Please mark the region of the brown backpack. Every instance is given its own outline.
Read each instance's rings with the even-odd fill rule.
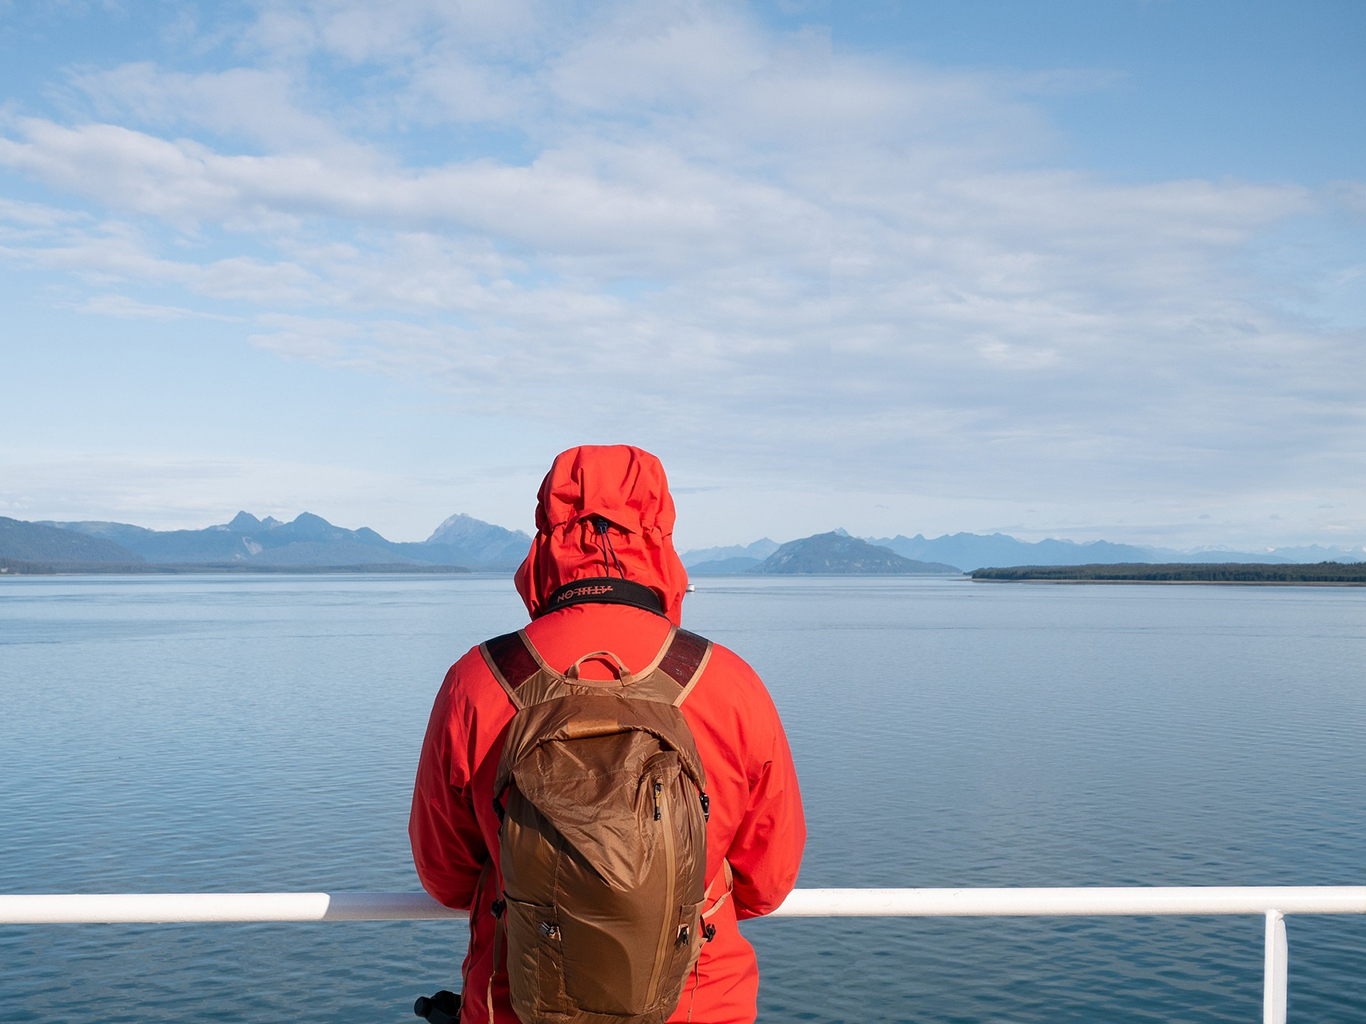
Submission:
[[[509,726],[495,781],[495,808],[499,817],[501,900],[495,906],[497,932],[506,933],[508,977],[514,1011],[524,1024],[660,1024],[674,1011],[709,927],[701,919],[705,888],[707,800],[703,767],[680,707],[711,657],[710,641],[674,627],[652,663],[634,675],[610,651],[587,653],[561,674],[548,666],[522,631],[491,639],[480,647],[484,658],[517,709]],[[605,682],[580,679],[578,666],[590,658],[615,661],[619,678]],[[495,935],[494,972],[498,973],[499,935]]]

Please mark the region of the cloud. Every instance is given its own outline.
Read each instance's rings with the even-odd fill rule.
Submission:
[[[309,155],[227,157],[189,139],[172,141],[113,125],[64,126],[28,118],[19,124],[20,138],[0,138],[0,161],[62,190],[79,194],[121,213],[148,215],[176,225],[279,223],[317,217],[384,227],[465,231],[543,252],[548,259],[590,258],[620,271],[644,261],[661,271],[705,259],[732,258],[745,252],[776,254],[807,240],[820,213],[800,198],[767,184],[691,165],[656,147],[591,146],[574,151],[548,151],[529,166],[506,166],[483,160],[417,171],[383,171]]]
[[[576,5],[524,0],[394,0],[381,8],[361,0],[262,0],[259,20],[247,30],[246,39],[273,57],[327,53],[355,63],[373,62],[386,65],[417,57],[431,49],[447,49],[453,41],[496,54],[512,45],[519,48],[562,23]]]
[[[144,303],[123,295],[103,294],[90,297],[78,307],[79,311],[96,315],[135,319],[177,320],[182,319],[208,319],[234,323],[242,318],[177,307]]]
[[[0,224],[25,228],[50,228],[58,225],[74,223],[87,219],[82,213],[36,203],[4,199],[0,199]]]
[[[1248,250],[1283,224],[1357,216],[1365,184],[1341,181],[1323,190],[1231,180],[1121,184],[1056,163],[1056,136],[1035,96],[1109,84],[1103,71],[1000,75],[909,65],[834,50],[820,30],[776,36],[730,5],[611,3],[571,17],[551,5],[409,2],[385,10],[350,2],[263,3],[232,67],[187,75],[144,62],[74,75],[88,117],[12,116],[0,132],[0,164],[74,203],[63,217],[0,208],[25,234],[0,236],[7,259],[74,275],[100,289],[87,310],[236,310],[253,345],[286,356],[399,379],[484,413],[513,408],[549,419],[584,408],[608,429],[636,430],[751,477],[754,465],[769,473],[962,495],[992,486],[1019,495],[1130,496],[1157,488],[1198,495],[1308,486],[1326,472],[1361,474],[1365,424],[1355,382],[1366,378],[1361,325],[1330,328],[1279,302]],[[1357,280],[1360,261],[1326,270],[1325,282]]]
[[[103,287],[113,283],[182,288],[192,297],[222,300],[241,300],[253,304],[315,305],[336,297],[317,275],[291,261],[263,262],[248,256],[233,256],[201,263],[168,258],[153,251],[143,234],[119,224],[106,224],[89,230],[70,229],[41,238],[30,235],[17,245],[0,245],[0,254],[13,261],[71,273]]]
[[[357,147],[326,118],[301,109],[293,95],[297,81],[282,69],[232,68],[224,71],[193,74],[166,71],[149,62],[135,62],[102,71],[85,71],[72,76],[71,85],[89,98],[91,111],[101,118],[163,129],[206,129],[222,139],[252,143],[272,150],[347,151]]]

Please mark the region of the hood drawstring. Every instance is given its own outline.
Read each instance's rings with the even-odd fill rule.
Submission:
[[[618,576],[625,580],[625,574],[611,544],[609,529],[612,524],[602,516],[595,516],[591,521],[603,543],[604,547],[604,566],[606,575],[610,577],[612,564],[615,563]],[[607,561],[610,555],[611,562]]]

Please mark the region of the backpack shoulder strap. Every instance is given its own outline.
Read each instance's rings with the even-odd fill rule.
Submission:
[[[710,658],[713,646],[710,640],[678,627],[674,633],[671,641],[659,660],[657,668],[676,682],[682,689],[673,702],[675,707],[681,706],[700,678]]]
[[[522,630],[492,638],[480,645],[480,651],[491,672],[507,694],[514,706],[519,710],[525,705],[516,692],[519,688],[542,668]]]

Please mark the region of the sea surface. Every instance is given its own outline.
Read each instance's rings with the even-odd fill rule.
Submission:
[[[685,624],[741,652],[764,676],[788,728],[803,787],[810,833],[800,886],[957,886],[1366,884],[1366,589],[972,583],[966,580],[705,578],[685,603]],[[380,576],[216,577],[0,578],[0,892],[417,890],[405,830],[412,778],[431,701],[447,666],[477,641],[520,624],[525,616],[507,578]],[[1108,1024],[1260,1020],[1263,921],[1258,917],[1207,918],[762,920],[744,926],[761,955],[760,1021]],[[417,995],[456,985],[466,932],[463,922],[0,927],[0,1021],[402,1023]],[[1366,917],[1289,917],[1291,1022],[1366,1022]]]

